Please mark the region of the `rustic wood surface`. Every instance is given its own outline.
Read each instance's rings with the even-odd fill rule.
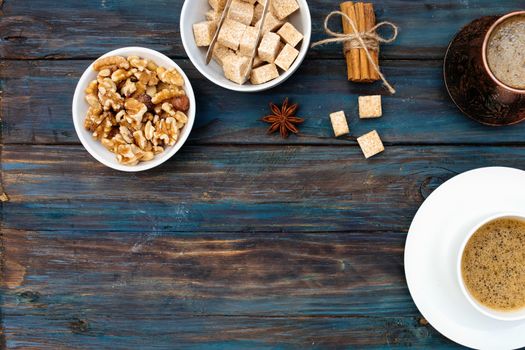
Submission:
[[[435,331],[421,316],[407,291],[403,266],[403,249],[409,224],[419,205],[437,186],[458,173],[478,167],[498,165],[525,168],[525,124],[498,129],[481,126],[458,113],[443,88],[441,61],[450,39],[461,26],[482,15],[503,13],[523,7],[522,1],[461,1],[375,0],[378,20],[389,20],[402,27],[398,41],[381,52],[381,65],[399,93],[384,97],[384,118],[364,122],[356,119],[358,94],[385,93],[380,84],[362,85],[348,83],[340,46],[312,49],[299,71],[286,83],[271,91],[255,94],[239,94],[215,87],[198,73],[184,55],[178,29],[182,0],[111,0],[89,1],[0,0],[0,117],[2,121],[0,189],[10,200],[1,204],[1,240],[0,349],[158,349],[179,348],[244,349],[407,348],[451,349],[459,347]],[[80,145],[71,121],[71,100],[78,77],[94,58],[114,48],[138,44],[169,54],[188,74],[197,93],[198,117],[189,141],[176,156],[160,167],[144,173],[123,175],[96,162]],[[265,125],[258,120],[267,111],[267,103],[288,97],[301,104],[300,115],[306,119],[301,135],[284,140],[265,134]],[[369,160],[363,159],[354,137],[376,128],[388,146],[384,154]],[[338,6],[335,1],[309,0],[313,22],[313,41],[322,38],[323,16]],[[327,114],[340,108],[348,112],[352,136],[334,139]]]

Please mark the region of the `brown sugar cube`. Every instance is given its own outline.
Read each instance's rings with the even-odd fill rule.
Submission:
[[[195,41],[197,46],[209,46],[212,40],[217,26],[215,22],[209,21],[202,22],[193,24],[193,30]]]
[[[239,50],[241,55],[250,56],[250,58],[252,54],[256,47],[257,41],[257,37],[258,31],[256,27],[248,26],[245,31],[241,39],[240,46]]]
[[[222,11],[224,8],[226,4],[227,0],[209,0],[209,3],[212,8],[217,11]]]
[[[375,155],[384,151],[384,147],[382,142],[376,130],[374,130],[358,138],[357,139],[359,145],[364,155],[367,159]]]
[[[284,41],[285,42],[293,47],[296,47],[298,43],[302,40],[304,36],[291,24],[291,23],[287,22],[277,31],[277,34],[281,36],[281,37]]]
[[[235,56],[235,52],[232,50],[218,43],[217,42],[213,50],[212,57],[219,65],[223,66],[225,58],[232,55]]]
[[[277,55],[280,49],[280,36],[272,32],[267,32],[263,37],[259,46],[258,50],[258,54],[261,59],[267,62],[272,63],[274,62]]]
[[[359,114],[360,118],[377,118],[382,116],[382,110],[381,95],[375,95],[373,96],[361,96],[358,98],[359,110]]]
[[[264,21],[262,33],[264,34],[268,32],[274,31],[281,27],[282,26],[284,22],[278,19],[270,12],[268,12],[266,16]],[[261,18],[255,25],[256,28],[260,28],[259,27],[261,20]]]
[[[296,0],[272,0],[271,5],[272,9],[272,13],[280,20],[284,19],[299,9],[299,6]]]
[[[257,3],[254,8],[254,14],[253,19],[251,24],[255,26],[255,25],[262,17],[262,16],[264,9],[264,5]]]
[[[279,75],[277,68],[275,64],[270,63],[252,70],[251,76],[250,80],[252,84],[256,85],[265,83],[274,79],[278,77]]]
[[[293,63],[298,56],[299,55],[299,51],[295,49],[295,48],[288,44],[286,44],[277,57],[275,61],[275,64],[285,71],[287,71]]]
[[[224,62],[223,69],[225,77],[230,80],[236,83],[241,85],[245,83],[245,79],[244,75],[246,72],[249,62],[249,58],[244,56],[236,55],[232,55],[224,58]]]
[[[344,111],[338,111],[340,112],[335,112],[330,114],[330,118],[333,129],[336,137],[350,133],[349,128]]]
[[[222,14],[222,11],[218,11],[211,9],[205,13],[206,20],[209,21],[217,23],[219,22]]]
[[[262,66],[265,62],[261,59],[260,58],[260,57],[256,55],[254,59],[252,67],[255,68]]]
[[[228,18],[237,21],[246,25],[250,25],[252,23],[254,12],[254,6],[250,3],[239,0],[233,0],[230,7],[228,14]]]
[[[237,21],[228,18],[224,20],[223,25],[220,30],[217,40],[220,44],[229,48],[236,51],[239,47],[243,34],[246,29],[246,25]]]

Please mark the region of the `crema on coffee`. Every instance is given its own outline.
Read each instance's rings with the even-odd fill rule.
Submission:
[[[492,221],[484,225],[475,232],[466,245],[462,256],[461,271],[464,283],[472,296],[481,304],[489,308],[501,311],[514,311],[525,307],[525,221],[512,218],[500,218]]]
[[[495,77],[502,83],[510,87],[518,89],[525,89],[525,15],[516,15],[507,19],[498,25],[493,31],[488,41],[486,54],[489,68]]]

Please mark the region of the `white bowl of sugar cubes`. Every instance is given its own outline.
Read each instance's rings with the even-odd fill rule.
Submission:
[[[281,84],[296,71],[304,59],[309,48],[311,35],[311,18],[307,0],[271,0],[264,23],[260,41],[257,46],[257,35],[266,0],[232,0],[230,7],[220,31],[214,48],[212,61],[206,66],[206,54],[224,10],[227,0],[186,0],[182,8],[180,25],[183,45],[191,61],[204,76],[214,83],[227,89],[243,92],[253,92],[266,90]],[[253,62],[251,74],[244,79],[254,48],[256,53]]]

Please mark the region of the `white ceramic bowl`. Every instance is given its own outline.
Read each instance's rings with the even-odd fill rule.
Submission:
[[[73,99],[72,108],[73,120],[76,132],[81,142],[85,148],[96,160],[109,167],[118,170],[128,172],[135,172],[147,170],[157,166],[163,163],[173,156],[182,146],[188,137],[194,124],[196,108],[195,96],[190,82],[188,78],[179,66],[168,57],[156,51],[150,49],[139,47],[126,47],[106,53],[102,57],[118,55],[125,56],[135,55],[141,57],[154,61],[157,65],[169,68],[176,68],[184,78],[185,84],[184,88],[190,102],[190,108],[187,114],[188,121],[181,131],[178,140],[175,145],[168,147],[161,153],[157,155],[151,160],[132,166],[123,165],[118,162],[115,154],[109,151],[102,145],[100,141],[94,139],[89,131],[84,128],[84,122],[88,108],[88,104],[85,100],[85,90],[91,80],[96,79],[97,74],[93,69],[93,63],[88,67],[81,77],[77,85]]]
[[[248,82],[244,85],[240,85],[225,78],[221,67],[213,60],[206,66],[205,59],[207,48],[201,47],[197,47],[195,43],[192,26],[194,24],[205,20],[205,14],[210,8],[207,0],[185,0],[181,13],[180,26],[181,36],[184,47],[188,56],[197,69],[208,79],[214,83],[227,89],[242,92],[253,92],[266,90],[274,87],[280,84],[290,77],[298,68],[304,59],[309,48],[311,36],[311,17],[308,5],[306,0],[297,0],[300,8],[287,19],[304,35],[304,39],[298,45],[300,46],[299,55],[288,71],[281,74],[278,78],[263,84],[257,85],[253,85]]]
[[[511,218],[525,221],[525,215],[517,213],[510,213],[500,213],[489,216],[480,222],[466,234],[465,238],[462,243],[458,252],[456,264],[456,270],[458,282],[462,292],[465,297],[475,309],[484,315],[497,320],[504,321],[517,321],[525,319],[525,308],[514,311],[505,312],[503,311],[498,311],[487,307],[478,302],[469,292],[464,282],[462,275],[462,259],[464,250],[468,242],[477,230],[486,224],[497,219],[506,218]]]

